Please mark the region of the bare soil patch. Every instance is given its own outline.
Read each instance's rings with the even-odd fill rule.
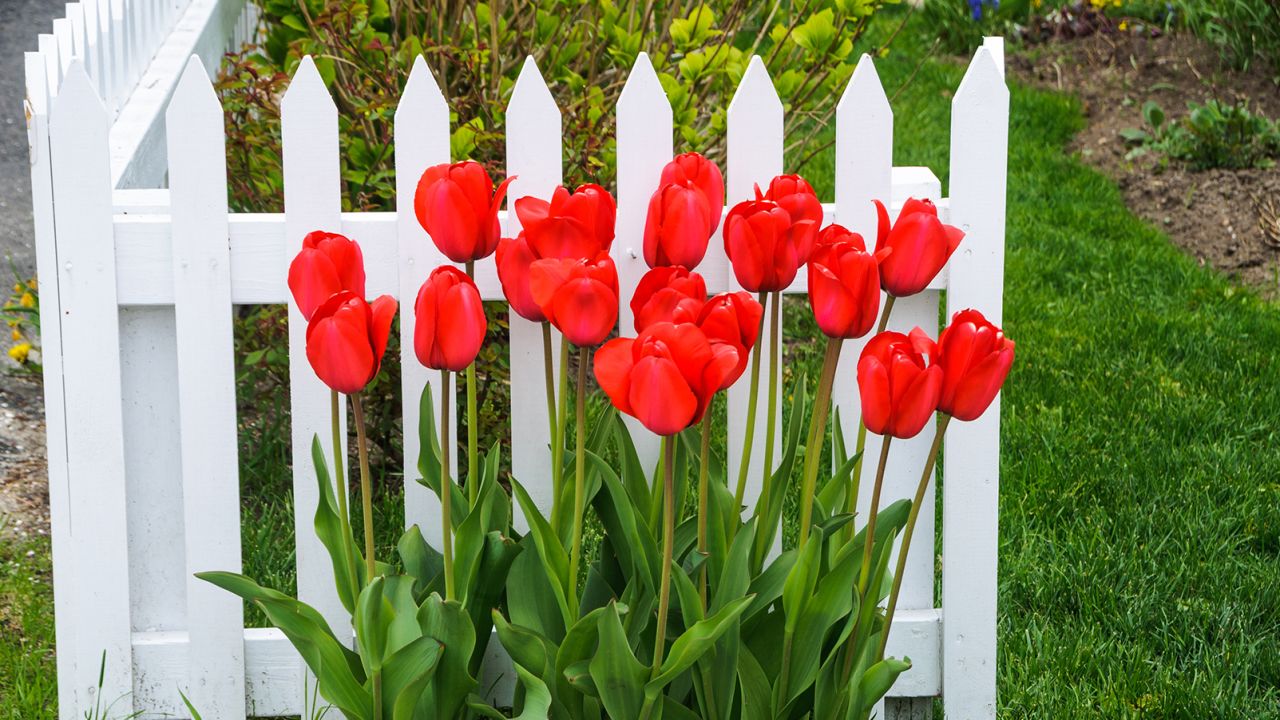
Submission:
[[[0,542],[23,541],[34,535],[48,535],[49,514],[42,386],[35,380],[9,376],[0,376]]]
[[[1072,150],[1116,180],[1131,210],[1167,233],[1173,242],[1200,261],[1233,276],[1273,298],[1280,296],[1280,238],[1263,228],[1273,226],[1280,235],[1280,168],[1194,171],[1153,154],[1127,159],[1131,147],[1119,134],[1123,129],[1142,127],[1141,107],[1148,99],[1159,103],[1174,122],[1185,116],[1187,101],[1202,103],[1210,98],[1233,103],[1248,102],[1251,109],[1273,119],[1280,116],[1280,90],[1264,69],[1239,73],[1223,66],[1215,50],[1191,35],[1152,36],[1141,32],[1101,32],[1080,38],[1054,41],[1025,48],[1010,58],[1009,69],[1020,80],[1077,94],[1089,124],[1076,138]]]

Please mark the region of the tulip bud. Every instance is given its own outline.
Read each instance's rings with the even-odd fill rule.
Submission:
[[[611,258],[603,253],[592,259],[543,259],[535,261],[531,267],[531,289],[533,298],[549,321],[572,343],[580,347],[589,347],[604,342],[617,322],[619,292],[616,268]]]
[[[867,334],[876,323],[880,304],[880,285],[877,258],[866,252],[863,237],[833,223],[821,232],[816,249],[809,261],[809,301],[819,327],[829,338],[857,339]]]
[[[414,348],[419,361],[428,368],[456,372],[464,370],[474,361],[482,346],[487,328],[487,322],[479,291],[471,278],[453,266],[440,266],[432,272],[419,291],[415,304]]]
[[[793,174],[776,176],[771,182],[763,198],[775,202],[790,214],[794,220],[808,220],[820,227],[823,217],[823,211],[821,202],[811,185],[801,176]]]
[[[535,322],[544,322],[546,318],[541,309],[534,300],[530,286],[530,269],[533,262],[539,259],[530,246],[523,231],[516,239],[504,238],[500,240],[496,253],[497,273],[505,296],[511,309],[525,319]]]
[[[979,418],[990,405],[1004,382],[1014,360],[1015,344],[1004,336],[1002,330],[991,323],[977,310],[969,309],[955,313],[951,323],[941,334],[937,346],[937,363],[942,369],[943,377],[938,409],[959,420],[970,421]]]
[[[334,390],[347,394],[358,392],[367,386],[378,373],[397,306],[396,300],[384,294],[371,304],[351,291],[341,291],[330,296],[313,313],[306,332],[306,354],[314,370],[321,381]]]
[[[909,199],[904,205],[896,221],[890,226],[887,210],[881,202],[875,201],[878,218],[877,256],[883,250],[889,251],[880,264],[881,285],[887,293],[896,297],[909,296],[923,291],[941,270],[965,235],[959,228],[943,224],[937,217],[936,207],[928,200]]]
[[[359,245],[343,235],[314,230],[304,237],[302,248],[291,263],[288,274],[288,284],[303,317],[309,320],[320,305],[332,295],[343,290],[349,291],[363,299],[365,295],[365,274],[362,255]]]
[[[630,304],[634,319],[634,325],[637,333],[657,322],[694,322],[706,301],[707,293],[705,283],[701,275],[679,266],[655,268],[646,273],[639,282]]]
[[[883,332],[873,338],[863,350],[856,370],[864,424],[869,431],[902,439],[914,437],[922,430],[937,408],[942,382],[942,368],[935,364],[927,365],[923,354],[933,342],[917,327],[909,337],[898,332]]]
[[[704,192],[688,180],[681,182],[662,185],[649,201],[643,240],[644,257],[650,268],[677,265],[693,270],[705,256],[711,234],[718,223],[718,217],[712,211]]]
[[[414,197],[414,211],[419,222],[442,252],[451,260],[458,263],[473,262],[493,254],[500,237],[500,228],[497,215],[509,184],[514,178],[507,178],[495,188],[489,175],[482,165],[472,160],[451,164],[441,164],[428,168],[419,180]]]
[[[712,217],[711,232],[718,228],[723,210],[725,189],[723,177],[719,168],[713,163],[699,153],[689,152],[677,156],[663,168],[659,183],[660,186],[687,181],[703,193]]]
[[[745,289],[754,292],[770,292],[782,290],[791,284],[799,267],[805,262],[811,252],[817,232],[817,225],[812,220],[794,220],[788,212],[772,201],[756,200],[737,203],[726,216],[724,232],[725,251],[731,262],[737,282]]]
[[[571,194],[564,186],[556,187],[550,202],[531,196],[521,197],[515,201],[514,207],[530,246],[538,258],[555,259],[572,259],[591,258],[610,249],[615,234],[616,207],[612,196],[598,184],[584,184]]]

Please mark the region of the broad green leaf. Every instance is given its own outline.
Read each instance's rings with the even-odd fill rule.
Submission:
[[[382,691],[384,714],[389,708],[391,720],[412,720],[418,700],[431,680],[444,648],[438,640],[428,637],[420,637],[386,658],[382,679]]]
[[[637,718],[644,700],[646,678],[649,670],[636,659],[624,633],[616,604],[611,604],[600,616],[598,621],[599,645],[596,653],[589,663],[590,674],[604,707],[612,718]]]
[[[645,692],[655,694],[696,662],[732,624],[748,606],[751,598],[745,597],[732,602],[713,615],[695,624],[675,640],[662,664],[660,673],[646,685]]]
[[[353,620],[356,632],[356,637],[367,674],[371,675],[381,669],[393,611],[383,595],[384,578],[376,577],[365,588],[358,599]]]
[[[312,457],[319,489],[319,495],[314,522],[314,528],[317,536],[328,552],[333,568],[339,598],[348,613],[354,612],[356,597],[365,580],[363,573],[365,563],[352,538],[345,533],[338,509],[336,498],[321,445],[318,436],[313,436]]]
[[[567,552],[556,535],[524,488],[513,478],[511,482],[512,491],[519,503],[530,526],[530,531],[547,576],[566,627],[572,624],[573,619],[568,604],[567,593],[572,591],[577,579],[569,579],[569,560]]]
[[[527,534],[519,543],[522,550],[514,559],[508,573],[508,585],[520,591],[506,594],[507,609],[512,623],[534,630],[553,641],[559,641],[565,634],[564,612],[544,566],[533,537]]]
[[[606,530],[606,535],[614,541],[613,545],[624,567],[642,580],[651,591],[656,592],[659,584],[658,580],[661,563],[661,557],[648,528],[644,523],[643,514],[634,504],[634,500],[618,480],[606,475],[603,478],[603,492],[597,495],[595,506],[599,518]]]
[[[516,716],[511,720],[545,720],[551,716],[552,696],[547,684],[541,679],[518,665],[514,667],[524,691],[524,703],[520,714]]]
[[[682,617],[684,630],[690,628],[697,622],[703,619],[703,614],[700,597],[697,589],[690,578],[680,566],[673,562],[672,569],[672,583],[676,589],[676,597],[678,601],[678,609]]]
[[[436,423],[432,400],[431,385],[427,384],[424,388],[420,401],[419,419],[420,423],[419,432],[420,447],[418,469],[422,476],[418,481],[440,496],[442,483],[440,446],[436,428]],[[457,482],[451,482],[451,520],[455,527],[466,519],[468,504],[466,495],[460,488]]]
[[[406,572],[414,581],[413,587],[415,596],[421,598],[425,596],[430,585],[439,578],[443,570],[443,556],[427,544],[418,525],[414,524],[402,536],[397,545],[397,551]]]
[[[901,673],[911,668],[911,663],[909,658],[898,659],[894,658],[888,658],[871,666],[862,676],[858,683],[856,703],[862,714],[866,712],[887,693]]]
[[[747,648],[742,648],[738,658],[737,670],[741,692],[741,720],[773,720],[770,688],[772,684],[753,654]]]
[[[440,720],[452,720],[477,684],[469,669],[469,663],[477,641],[467,611],[456,601],[446,601],[433,593],[423,604],[418,613],[418,620],[424,636],[435,638],[445,647],[435,670],[435,681],[429,684],[418,705],[418,713],[427,708],[428,716]]]

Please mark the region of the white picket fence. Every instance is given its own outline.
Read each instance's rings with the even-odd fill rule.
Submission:
[[[365,251],[369,294],[388,293],[410,302],[429,270],[444,261],[410,211],[416,180],[427,166],[449,160],[449,108],[422,59],[415,64],[395,116],[395,167],[404,212],[341,213],[337,110],[311,60],[304,59],[283,99],[284,214],[231,214],[227,208],[223,115],[200,57],[190,59],[166,111],[168,189],[119,190],[110,145],[113,115],[84,60],[33,54],[28,66],[58,75],[56,96],[32,100],[31,136],[44,347],[61,718],[79,718],[96,700],[100,659],[107,656],[102,698],[115,716],[186,717],[178,692],[185,691],[207,719],[299,714],[306,694],[302,664],[279,631],[244,628],[241,601],[191,577],[196,571],[242,567],[231,305],[287,302],[286,268],[306,232],[323,227],[359,239]],[[826,215],[875,240],[874,198],[891,198],[895,210],[909,196],[934,198],[944,216],[968,235],[947,269],[924,294],[897,303],[891,327],[937,331],[941,292],[946,291],[947,311],[973,306],[1000,323],[1002,301],[1008,112],[1001,43],[993,38],[975,56],[953,100],[950,197],[928,168],[892,166],[893,113],[870,58],[863,58],[843,95],[836,116],[836,200]],[[930,541],[914,545],[889,651],[915,662],[893,690],[888,712],[899,717],[928,715],[929,699],[942,695],[951,718],[994,718],[999,407],[977,422],[952,424],[945,463],[941,608],[934,605],[935,558]],[[621,327],[630,330],[628,299],[644,269],[641,239],[647,201],[674,150],[671,108],[647,56],[639,55],[617,106],[617,237],[613,251],[622,281]],[[308,445],[315,434],[328,443],[328,392],[314,376],[302,352],[305,324],[291,309],[289,337],[298,593],[339,628],[345,624],[325,552],[311,529],[317,497]],[[727,200],[736,202],[783,170],[783,107],[760,59],[753,58],[728,109]],[[518,176],[509,196],[546,195],[562,180],[561,114],[531,58],[520,73],[507,112],[507,173]],[[511,316],[512,469],[545,508],[550,503],[539,329]],[[910,496],[931,439],[931,429],[895,448],[885,487],[888,500]],[[417,467],[417,397],[431,378],[404,344],[403,365],[405,468]],[[861,343],[846,343],[834,396],[850,438],[859,413],[853,370]],[[439,539],[437,500],[409,476],[405,486],[406,523],[418,523],[433,543]],[[712,293],[736,287],[718,238],[700,269]],[[729,398],[729,467],[736,467],[745,413],[745,382]],[[477,282],[486,300],[503,299],[492,262],[479,264]],[[936,537],[932,489],[920,517],[921,538]],[[763,448],[756,444],[751,477],[759,478]],[[413,313],[401,312],[402,333],[412,334]],[[655,438],[639,442],[650,459],[657,456]],[[503,213],[505,232],[514,233],[516,218]],[[484,686],[503,671],[495,658]],[[803,274],[789,292],[804,292]]]

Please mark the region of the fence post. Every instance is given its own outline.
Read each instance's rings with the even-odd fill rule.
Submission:
[[[978,421],[950,424],[945,461],[943,551],[943,682],[948,716],[970,718],[994,718],[996,714],[996,632],[999,470],[999,397]],[[952,112],[950,198],[951,222],[966,232],[965,239],[950,262],[947,315],[968,307],[977,308],[994,323],[1001,324],[1002,310],[1008,147],[1009,93],[992,53],[985,47],[978,50],[955,95]]]
[[[62,319],[62,358],[66,412],[68,507],[71,522],[70,545],[56,562],[62,565],[62,576],[73,572],[74,674],[63,680],[73,684],[75,715],[92,708],[96,696],[114,713],[124,717],[132,712],[131,624],[119,330],[108,147],[109,118],[80,62],[74,61],[50,112],[50,142],[58,273],[57,285]],[[105,658],[106,671],[99,691],[99,669]]]
[[[619,335],[635,336],[630,300],[638,283],[648,269],[643,253],[643,237],[649,200],[658,187],[662,170],[673,156],[673,119],[671,106],[647,54],[639,53],[617,102],[617,232],[611,253],[619,272]],[[645,468],[656,467],[661,439],[632,417],[626,416],[624,420],[635,443],[638,455]]]
[[[753,56],[727,109],[727,206],[731,207],[738,202],[753,198],[755,184],[764,190],[772,178],[783,172],[783,106],[760,56]],[[760,372],[760,394],[745,497],[747,513],[753,509],[761,490],[768,410],[767,395],[769,373],[782,356],[770,353],[771,332],[766,318],[764,330],[756,341],[762,345]],[[729,477],[736,483],[736,475],[743,449],[741,445],[746,429],[746,411],[750,393],[749,382],[744,379],[728,390],[727,440]],[[778,462],[782,437],[780,400],[777,411],[774,460]],[[742,289],[726,260],[726,288],[733,290]],[[724,254],[723,243],[712,242],[707,254]]]
[[[506,176],[516,178],[509,187],[507,236],[515,236],[520,226],[514,211],[515,200],[524,196],[533,196],[549,200],[554,190],[562,181],[562,119],[561,114],[533,58],[527,57],[514,86],[506,114]],[[540,324],[529,321],[508,310],[509,334],[512,465],[513,475],[526,489],[543,514],[549,516],[553,496],[548,455],[550,432],[544,409],[546,405],[542,334]],[[552,352],[554,369],[558,372],[560,335],[552,333],[556,350]],[[528,524],[521,510],[513,512],[518,530],[527,531]],[[486,270],[494,268],[495,263],[485,263]]]
[[[413,342],[415,324],[414,305],[418,291],[432,269],[446,260],[417,220],[413,205],[417,182],[427,167],[450,161],[449,108],[425,61],[419,56],[415,60],[394,117],[394,143],[396,174],[397,230],[400,312],[401,366],[403,422],[405,522],[407,527],[417,524],[432,547],[441,548],[440,502],[432,491],[418,482],[420,402],[423,389],[430,384],[437,410],[440,402],[453,402],[453,392],[441,390],[438,373],[429,372],[417,359]],[[457,452],[450,455],[451,472],[456,473]],[[457,417],[451,408],[450,417]]]
[[[166,113],[172,225],[173,276],[181,448],[184,541],[185,545],[189,681],[185,692],[193,704],[208,717],[242,717],[245,713],[243,603],[238,597],[194,577],[194,573],[212,570],[241,571],[241,551],[237,421],[235,379],[227,209],[225,139],[222,109],[202,62],[194,55],[185,67]]]
[[[305,235],[312,230],[341,232],[337,110],[310,55],[303,58],[281,102],[282,142],[285,220],[285,267],[281,267],[281,283],[285,281],[287,267],[300,248]],[[330,559],[314,532],[313,521],[318,502],[318,490],[311,452],[313,438],[318,437],[327,463],[334,458],[330,426],[330,391],[315,375],[305,354],[306,321],[293,301],[288,301],[289,360],[294,514],[297,555],[297,586],[299,599],[315,607],[347,645],[352,637],[348,616],[337,596]],[[346,464],[346,402],[340,404],[339,431],[343,447],[340,454]],[[305,699],[309,675],[304,673],[300,696]]]

